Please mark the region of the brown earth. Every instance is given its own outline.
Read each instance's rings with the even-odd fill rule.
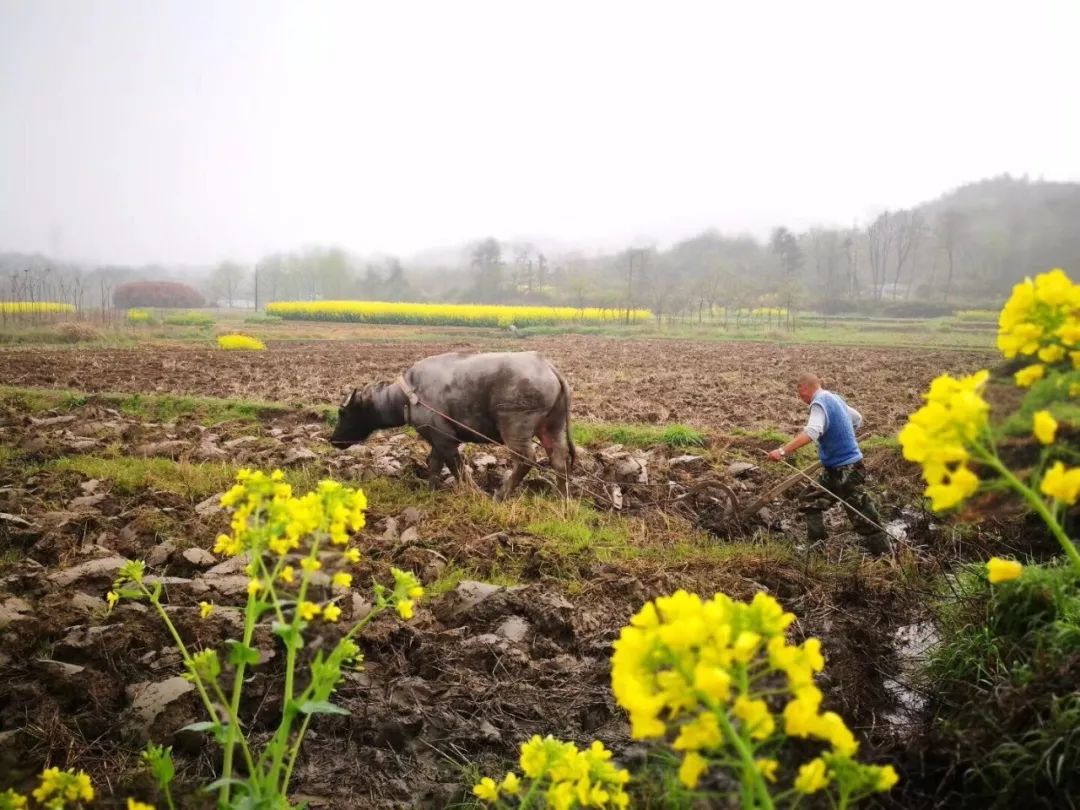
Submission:
[[[106,615],[102,598],[122,557],[150,559],[150,573],[166,578],[169,606],[186,642],[218,646],[235,633],[245,577],[203,553],[226,522],[213,491],[190,491],[144,481],[133,486],[55,466],[67,457],[120,458],[129,455],[197,463],[284,467],[307,482],[329,475],[388,493],[372,500],[361,581],[386,580],[389,565],[412,569],[428,585],[455,567],[482,581],[511,566],[522,584],[509,588],[466,582],[424,602],[411,624],[380,619],[362,639],[366,670],[348,676],[335,699],[353,714],[317,720],[294,784],[317,808],[445,807],[462,800],[468,764],[498,774],[528,735],[550,733],[583,743],[599,737],[631,766],[642,757],[611,698],[608,680],[609,647],[619,628],[644,600],[682,587],[746,598],[765,588],[799,616],[797,633],[821,636],[830,662],[822,685],[830,705],[850,720],[871,758],[888,758],[903,748],[908,730],[882,715],[896,703],[888,684],[897,667],[893,633],[919,616],[925,595],[907,586],[899,571],[932,566],[951,539],[919,512],[905,512],[906,538],[891,561],[860,560],[839,514],[830,516],[837,533],[822,558],[802,559],[764,541],[768,529],[796,537],[802,531],[790,499],[735,525],[707,489],[689,511],[665,499],[704,482],[723,484],[745,503],[784,475],[775,469],[733,471],[728,461],[759,457],[768,441],[717,433],[724,429],[796,426],[804,410],[790,392],[790,377],[811,366],[867,413],[877,433],[891,432],[935,373],[979,366],[979,355],[660,341],[625,342],[574,336],[509,344],[543,350],[568,375],[575,390],[575,418],[630,422],[687,422],[709,429],[713,448],[698,461],[675,460],[684,451],[583,448],[578,488],[602,516],[613,508],[595,489],[620,485],[641,555],[603,561],[593,549],[565,550],[527,529],[506,530],[479,508],[458,508],[462,498],[486,499],[487,494],[428,494],[422,486],[424,447],[406,434],[383,435],[346,453],[327,453],[325,421],[308,408],[265,414],[260,421],[203,425],[195,415],[160,423],[96,401],[34,414],[17,397],[0,403],[0,442],[13,456],[0,456],[0,547],[9,561],[0,571],[0,773],[17,784],[47,764],[77,764],[109,783],[100,807],[118,806],[122,795],[155,796],[136,754],[146,737],[174,745],[183,786],[212,779],[217,755],[211,741],[175,730],[202,717],[178,676],[182,666],[158,619],[132,603]],[[393,376],[418,357],[444,350],[495,346],[472,339],[458,343],[273,343],[266,353],[229,353],[174,345],[124,350],[0,350],[0,380],[14,386],[209,395],[317,405],[336,402],[344,386]],[[246,712],[258,737],[274,722],[281,661],[269,637],[258,639],[267,659],[251,686]],[[867,459],[894,516],[918,491],[916,472],[885,448]],[[505,453],[469,452],[474,480],[489,494],[506,468]],[[701,528],[750,544],[737,557],[710,556],[721,541]],[[673,543],[690,537],[702,548],[684,559],[665,557]],[[210,595],[221,608],[208,622],[198,621],[196,604]],[[406,501],[380,488],[388,478],[405,487]],[[362,587],[350,608],[362,611]],[[645,468],[649,484],[633,483]]]
[[[546,338],[487,340],[472,337],[453,342],[271,342],[267,352],[231,352],[179,344],[146,345],[132,349],[78,349],[36,348],[0,350],[0,379],[5,385],[100,391],[173,393],[304,404],[337,404],[347,389],[375,380],[393,378],[418,359],[449,350],[540,350],[568,377],[574,392],[574,419],[619,422],[683,423],[722,430],[796,427],[806,411],[794,394],[792,379],[802,370],[812,370],[864,412],[874,433],[893,434],[918,403],[930,380],[944,371],[969,373],[988,362],[989,354],[977,352],[814,346],[784,346],[762,343],[704,343],[680,340],[620,340],[591,336],[572,335]]]

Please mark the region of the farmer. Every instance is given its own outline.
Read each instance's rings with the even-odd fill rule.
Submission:
[[[842,397],[823,388],[819,377],[805,372],[798,379],[797,389],[799,398],[811,407],[806,427],[788,443],[768,454],[770,460],[779,461],[811,442],[816,442],[823,470],[818,480],[823,488],[842,500],[849,520],[869,554],[880,555],[889,549],[888,536],[880,527],[882,521],[866,485],[866,476],[863,457],[854,433],[863,423],[862,415],[846,403]],[[817,486],[808,485],[799,497],[799,510],[806,518],[808,544],[812,546],[826,537],[823,513],[838,501]]]

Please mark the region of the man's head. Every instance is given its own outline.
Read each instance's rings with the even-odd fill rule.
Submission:
[[[809,373],[803,373],[798,377],[797,386],[798,395],[804,403],[810,404],[814,396],[822,388],[822,382],[820,378],[813,374]]]

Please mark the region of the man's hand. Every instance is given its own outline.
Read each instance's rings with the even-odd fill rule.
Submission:
[[[782,448],[778,448],[768,453],[768,458],[769,460],[778,462],[783,460],[785,458],[786,454]]]

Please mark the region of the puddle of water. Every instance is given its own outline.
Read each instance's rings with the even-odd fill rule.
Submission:
[[[902,519],[898,519],[887,523],[883,527],[892,539],[897,542],[906,542],[908,539],[908,525],[906,521]]]
[[[885,524],[883,527],[893,540],[898,543],[906,543],[910,538],[910,533],[913,526],[915,526],[920,516],[914,511],[908,508],[903,508],[900,513],[900,517]]]
[[[915,672],[924,661],[929,650],[939,642],[939,636],[933,624],[929,622],[919,622],[899,627],[894,634],[893,641],[900,665],[896,678],[886,678],[884,685],[887,690],[896,700],[896,707],[882,718],[902,733],[905,728],[910,728],[919,720],[927,703],[927,697],[913,689],[908,685]]]

